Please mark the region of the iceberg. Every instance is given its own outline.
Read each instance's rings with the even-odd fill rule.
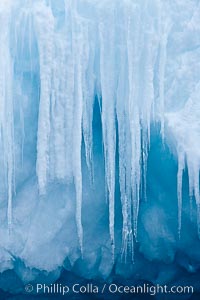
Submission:
[[[54,282],[60,277],[63,270],[86,279],[105,280],[119,276],[122,281],[129,278],[157,283],[174,282],[178,284],[185,282],[185,278],[199,290],[196,278],[200,265],[200,186],[199,182],[200,158],[200,27],[199,23],[200,6],[197,0],[151,0],[105,0],[101,1],[93,0],[1,0],[0,7],[0,225],[0,289],[16,293],[28,282]],[[14,288],[5,284],[5,278],[16,281],[17,276],[19,284]]]

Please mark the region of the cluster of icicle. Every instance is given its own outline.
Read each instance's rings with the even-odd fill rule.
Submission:
[[[92,157],[93,149],[92,126],[94,98],[98,97],[101,115],[105,164],[105,178],[107,194],[109,201],[109,227],[111,240],[114,254],[115,240],[115,196],[116,140],[119,144],[119,175],[123,220],[123,254],[133,253],[133,243],[137,236],[137,224],[140,201],[141,197],[145,198],[147,162],[148,152],[150,141],[150,125],[153,120],[159,120],[161,124],[161,132],[164,136],[164,85],[168,35],[170,31],[170,24],[163,14],[165,1],[132,0],[100,1],[63,0],[64,11],[59,18],[53,9],[53,1],[25,1],[21,4],[16,22],[20,26],[24,25],[24,30],[28,30],[30,40],[33,33],[36,38],[39,56],[40,86],[40,92],[37,143],[37,164],[36,169],[40,193],[45,195],[47,183],[56,179],[68,183],[73,181],[76,193],[76,219],[80,246],[83,251],[83,231],[81,218],[82,202],[82,181],[81,146],[84,141],[88,171],[92,174]],[[8,222],[10,227],[12,219],[12,195],[14,188],[14,167],[12,91],[13,65],[10,48],[9,22],[15,5],[14,1],[1,1],[0,8],[0,122],[1,129],[0,134],[1,149],[3,150],[4,164],[8,194]],[[154,72],[157,61],[158,67],[158,97],[155,96],[155,76]],[[180,179],[183,168],[181,155],[178,174]],[[20,34],[14,38],[21,40]],[[181,185],[179,180],[179,195]]]
[[[183,176],[186,166],[188,170],[189,184],[190,210],[192,207],[193,197],[196,201],[197,213],[197,218],[198,234],[200,238],[200,186],[199,178],[200,164],[200,103],[199,105],[200,82],[199,82],[185,105],[178,113],[174,114],[169,114],[169,124],[173,129],[174,135],[177,141],[178,161],[177,186],[178,208],[178,231],[179,237],[181,236],[182,218],[182,202]]]

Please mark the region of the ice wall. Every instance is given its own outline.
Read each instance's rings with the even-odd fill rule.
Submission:
[[[82,213],[87,202],[91,202],[90,190],[96,189],[97,204],[91,212],[91,226],[96,207],[100,210],[108,201],[110,243],[108,247],[112,249],[112,260],[120,254],[125,261],[134,259],[134,245],[137,241],[140,203],[147,201],[147,179],[148,157],[151,140],[151,127],[157,124],[163,145],[167,143],[178,162],[177,175],[177,200],[174,204],[174,210],[178,209],[177,218],[178,222],[177,231],[181,237],[182,209],[182,194],[184,170],[188,168],[189,188],[189,196],[196,199],[197,221],[199,229],[200,211],[199,186],[200,152],[200,103],[198,97],[200,90],[200,75],[199,60],[200,30],[198,19],[200,12],[198,1],[125,0],[121,1],[68,0],[50,1],[13,1],[1,1],[0,8],[0,142],[1,153],[0,164],[2,216],[2,249],[12,251],[16,244],[15,232],[16,220],[20,223],[24,211],[28,217],[32,213],[25,208],[31,200],[33,211],[38,207],[43,210],[38,220],[50,216],[49,223],[53,222],[53,211],[42,208],[45,200],[53,210],[57,207],[50,201],[57,201],[63,208],[60,217],[60,225],[56,224],[46,228],[49,237],[60,230],[65,221],[66,206],[71,214],[68,218],[72,224],[76,220],[77,233],[80,251],[84,254],[84,230]],[[95,102],[100,112],[100,125],[102,130],[103,164],[97,168],[101,145],[94,147],[95,134],[94,125],[96,117],[94,110]],[[34,233],[27,233],[27,240],[25,248],[14,251],[25,260],[28,255],[25,249],[34,244],[34,239],[38,239],[32,216],[29,223]],[[117,199],[120,192],[122,219],[121,229],[116,232],[119,217],[116,213]],[[50,196],[51,186],[55,186],[61,198]],[[88,187],[88,196],[84,195],[85,181]],[[27,185],[32,196],[22,190]],[[99,180],[95,184],[93,179],[99,175]],[[12,210],[13,205],[18,208],[15,214]],[[62,264],[63,253],[57,264]],[[21,194],[26,193],[26,202]],[[117,235],[118,234],[122,235],[122,242]],[[35,201],[30,199],[37,194]],[[104,190],[99,192],[98,185]],[[100,177],[105,179],[105,186]],[[34,261],[29,264],[34,267]],[[36,265],[42,269],[46,267]],[[90,180],[84,181],[87,176]]]

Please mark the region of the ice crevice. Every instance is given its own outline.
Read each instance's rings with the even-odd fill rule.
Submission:
[[[110,244],[114,262],[116,249],[115,241],[116,173],[118,169],[122,220],[122,244],[121,248],[122,258],[126,261],[133,258],[135,243],[138,237],[138,228],[140,205],[141,201],[146,201],[148,157],[151,140],[151,124],[159,124],[164,144],[173,137],[178,162],[177,177],[178,235],[181,236],[183,174],[186,167],[188,171],[190,197],[194,197],[196,201],[198,230],[200,233],[200,206],[199,183],[200,157],[200,77],[196,74],[194,91],[189,87],[180,103],[171,105],[179,94],[172,84],[180,79],[181,74],[171,74],[168,65],[178,65],[184,70],[184,57],[179,62],[176,54],[172,54],[169,42],[180,33],[174,21],[175,16],[169,1],[153,0],[92,1],[70,0],[59,1],[57,10],[53,1],[9,1],[0,3],[0,145],[1,153],[1,195],[7,202],[7,226],[11,228],[13,215],[12,206],[15,184],[16,155],[23,157],[23,147],[19,150],[15,144],[16,127],[24,131],[24,117],[25,103],[14,101],[15,95],[14,89],[20,86],[26,79],[27,74],[31,74],[30,86],[39,81],[38,103],[29,91],[27,96],[28,102],[37,104],[36,162],[35,173],[37,177],[40,201],[45,201],[45,196],[51,183],[57,183],[74,186],[76,202],[75,217],[80,250],[84,254],[84,228],[82,220],[83,202],[83,161],[85,159],[91,184],[94,180],[94,165],[93,128],[95,97],[99,99],[102,133],[102,138],[105,174],[105,194],[102,201],[108,200]],[[14,42],[22,43],[26,57],[21,76],[15,72],[21,55],[11,47]],[[16,126],[15,106],[19,106],[21,111],[20,124]],[[185,32],[186,36],[190,31],[193,19],[186,14],[185,18],[190,19],[190,24]],[[27,24],[20,30],[14,30],[15,24]],[[85,158],[83,159],[83,144],[85,151]],[[117,166],[116,159],[117,155],[119,161]]]

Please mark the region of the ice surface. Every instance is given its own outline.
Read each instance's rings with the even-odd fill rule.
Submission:
[[[166,262],[172,265],[169,273],[178,274],[176,262],[188,271],[197,270],[200,260],[199,253],[185,253],[185,245],[195,244],[199,249],[200,219],[199,171],[200,167],[200,28],[199,24],[200,6],[197,0],[151,0],[129,0],[103,1],[85,0],[33,1],[11,0],[0,2],[0,221],[0,273],[12,268],[23,282],[33,281],[42,272],[48,275],[51,281],[59,277],[62,266],[86,278],[102,277],[107,278],[113,271],[121,275],[141,273],[141,265],[156,260],[161,264]],[[191,268],[187,260],[175,258],[180,252],[195,258]],[[156,280],[147,271],[146,280]],[[157,278],[163,276],[159,264]],[[192,231],[191,237],[187,237],[187,229]],[[126,267],[127,261],[132,266]]]

